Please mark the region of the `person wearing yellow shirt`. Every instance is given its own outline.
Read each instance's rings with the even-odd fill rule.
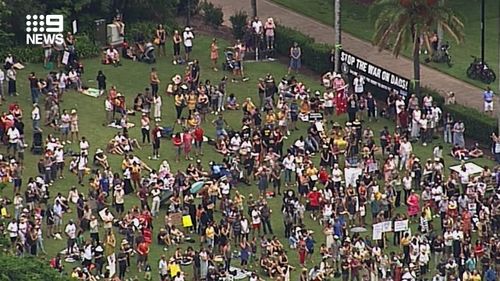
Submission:
[[[307,97],[301,102],[300,107],[300,112],[302,115],[306,115],[310,113],[310,103],[308,98]]]
[[[211,224],[206,228],[205,233],[206,243],[211,246],[213,247],[214,246],[215,230],[212,224]]]
[[[266,124],[268,125],[272,125],[274,124],[276,120],[276,116],[274,112],[272,110],[268,110],[266,116]]]
[[[248,113],[252,115],[253,115],[256,109],[256,108],[255,104],[251,101],[251,98],[247,97],[243,103],[242,102],[242,107],[243,111]]]
[[[197,103],[198,99],[196,95],[192,90],[188,95],[187,100],[187,107],[189,111],[189,114],[193,114],[196,108]]]
[[[174,103],[176,110],[176,115],[177,123],[179,123],[179,125],[181,121],[182,111],[185,105],[185,98],[183,94],[182,94],[179,93],[174,96]]]
[[[169,260],[168,269],[169,273],[170,271],[170,275],[172,279],[177,276],[178,273],[182,273],[181,270],[180,266],[174,258],[172,258]]]
[[[476,269],[475,271],[474,269],[474,271],[471,275],[468,280],[471,281],[481,281],[482,279],[481,280],[481,276]]]

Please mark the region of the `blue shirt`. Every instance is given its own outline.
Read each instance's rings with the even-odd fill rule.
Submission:
[[[489,91],[485,91],[483,94],[483,98],[485,102],[491,102],[493,99],[494,94],[491,90]]]

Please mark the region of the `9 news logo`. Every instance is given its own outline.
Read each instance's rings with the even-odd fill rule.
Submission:
[[[64,44],[64,37],[62,33],[64,29],[64,20],[63,15],[26,15],[26,45],[49,45],[56,44],[60,45]]]

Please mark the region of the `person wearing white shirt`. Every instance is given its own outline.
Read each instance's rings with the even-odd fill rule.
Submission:
[[[405,108],[405,101],[400,97],[402,96],[398,96],[398,97],[395,103],[396,109],[396,114],[398,114],[398,117],[399,115]]]
[[[411,156],[412,150],[412,144],[405,138],[401,139],[399,155],[400,157],[399,170],[402,170],[403,168],[407,169],[407,164],[410,154]]]
[[[18,234],[19,230],[17,221],[15,219],[11,219],[13,220],[8,224],[7,229],[11,242],[12,245],[15,245],[15,243],[18,237]]]
[[[263,31],[263,25],[261,21],[260,21],[258,17],[255,17],[253,21],[252,22],[252,26],[253,30],[256,35],[261,35]]]
[[[82,137],[82,138],[79,144],[80,149],[80,153],[86,155],[84,156],[88,156],[88,151],[90,146],[88,142],[85,137]]]
[[[82,185],[83,187],[83,178],[86,172],[88,159],[86,154],[82,153],[81,153],[77,160],[77,166],[78,180],[78,184]]]
[[[7,130],[8,142],[7,153],[10,153],[10,150],[13,149],[14,153],[14,155],[17,151],[18,147],[18,143],[21,137],[19,130],[14,126],[12,126]],[[8,115],[11,116],[13,115]]]
[[[339,188],[341,184],[343,173],[341,169],[340,169],[338,164],[334,164],[334,167],[332,171],[332,180],[335,188]]]
[[[354,78],[353,82],[354,88],[354,92],[358,95],[358,99],[364,92],[364,88],[365,80],[363,76],[359,75],[358,75]]]
[[[5,74],[1,68],[0,71],[0,99],[3,99],[4,98],[3,93],[3,85],[5,78]]]
[[[72,83],[77,86],[76,87],[77,91],[81,92],[82,90],[81,84],[81,80],[78,74],[75,69],[72,69],[68,74],[68,78],[71,82]]]
[[[11,67],[7,70],[6,75],[6,79],[8,83],[8,95],[11,96],[16,96],[18,95],[17,90],[16,79],[17,81],[17,75],[16,70],[12,67]]]
[[[33,108],[31,114],[32,124],[34,132],[35,131],[40,131],[40,119],[41,119],[39,106],[35,103],[34,105],[33,103]]]
[[[66,85],[68,78],[66,74],[62,71],[58,74],[59,86],[59,93],[57,94],[61,95],[65,92],[66,86]]]
[[[160,190],[158,185],[155,185],[153,189],[151,190],[152,202],[151,212],[153,216],[155,216],[159,213],[161,200],[161,190]]]
[[[241,143],[241,139],[238,133],[237,133],[231,138],[230,142],[230,146],[229,146],[231,151],[236,152],[240,149]]]
[[[64,231],[67,236],[67,250],[69,254],[75,253],[74,252],[74,247],[76,240],[76,226],[73,221],[74,220],[70,220],[68,224],[66,226]]]
[[[153,117],[155,118],[155,122],[160,122],[161,120],[161,115],[162,99],[160,95],[157,94],[153,96]]]
[[[285,169],[284,177],[285,185],[287,188],[292,181],[292,174],[295,169],[295,159],[293,155],[294,154],[288,153],[286,157],[283,159],[282,163]]]
[[[422,114],[419,108],[418,107],[412,111],[412,118],[411,137],[413,139],[418,139],[418,138],[420,134],[420,123]]]
[[[334,91],[326,91],[323,96],[324,100],[323,106],[324,104],[324,109],[325,117],[328,116],[333,116],[334,107],[334,103],[335,95],[333,92]]]
[[[185,60],[188,61],[189,61],[189,56],[192,50],[193,44],[194,35],[192,31],[191,27],[186,27],[183,33],[183,41],[185,49]]]
[[[119,54],[117,50],[112,46],[109,46],[111,47],[107,49],[106,54],[107,63],[109,64],[113,64],[114,66],[118,66],[120,62]]]

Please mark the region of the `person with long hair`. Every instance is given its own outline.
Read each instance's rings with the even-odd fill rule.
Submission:
[[[217,40],[218,39],[214,38],[210,46],[210,59],[212,63],[212,68],[214,71],[218,71],[218,69],[216,67],[219,55],[218,50],[219,48],[217,44]]]
[[[165,49],[166,37],[166,31],[161,23],[157,26],[156,33],[155,43],[157,43],[159,51],[159,55],[167,56],[166,55]]]

